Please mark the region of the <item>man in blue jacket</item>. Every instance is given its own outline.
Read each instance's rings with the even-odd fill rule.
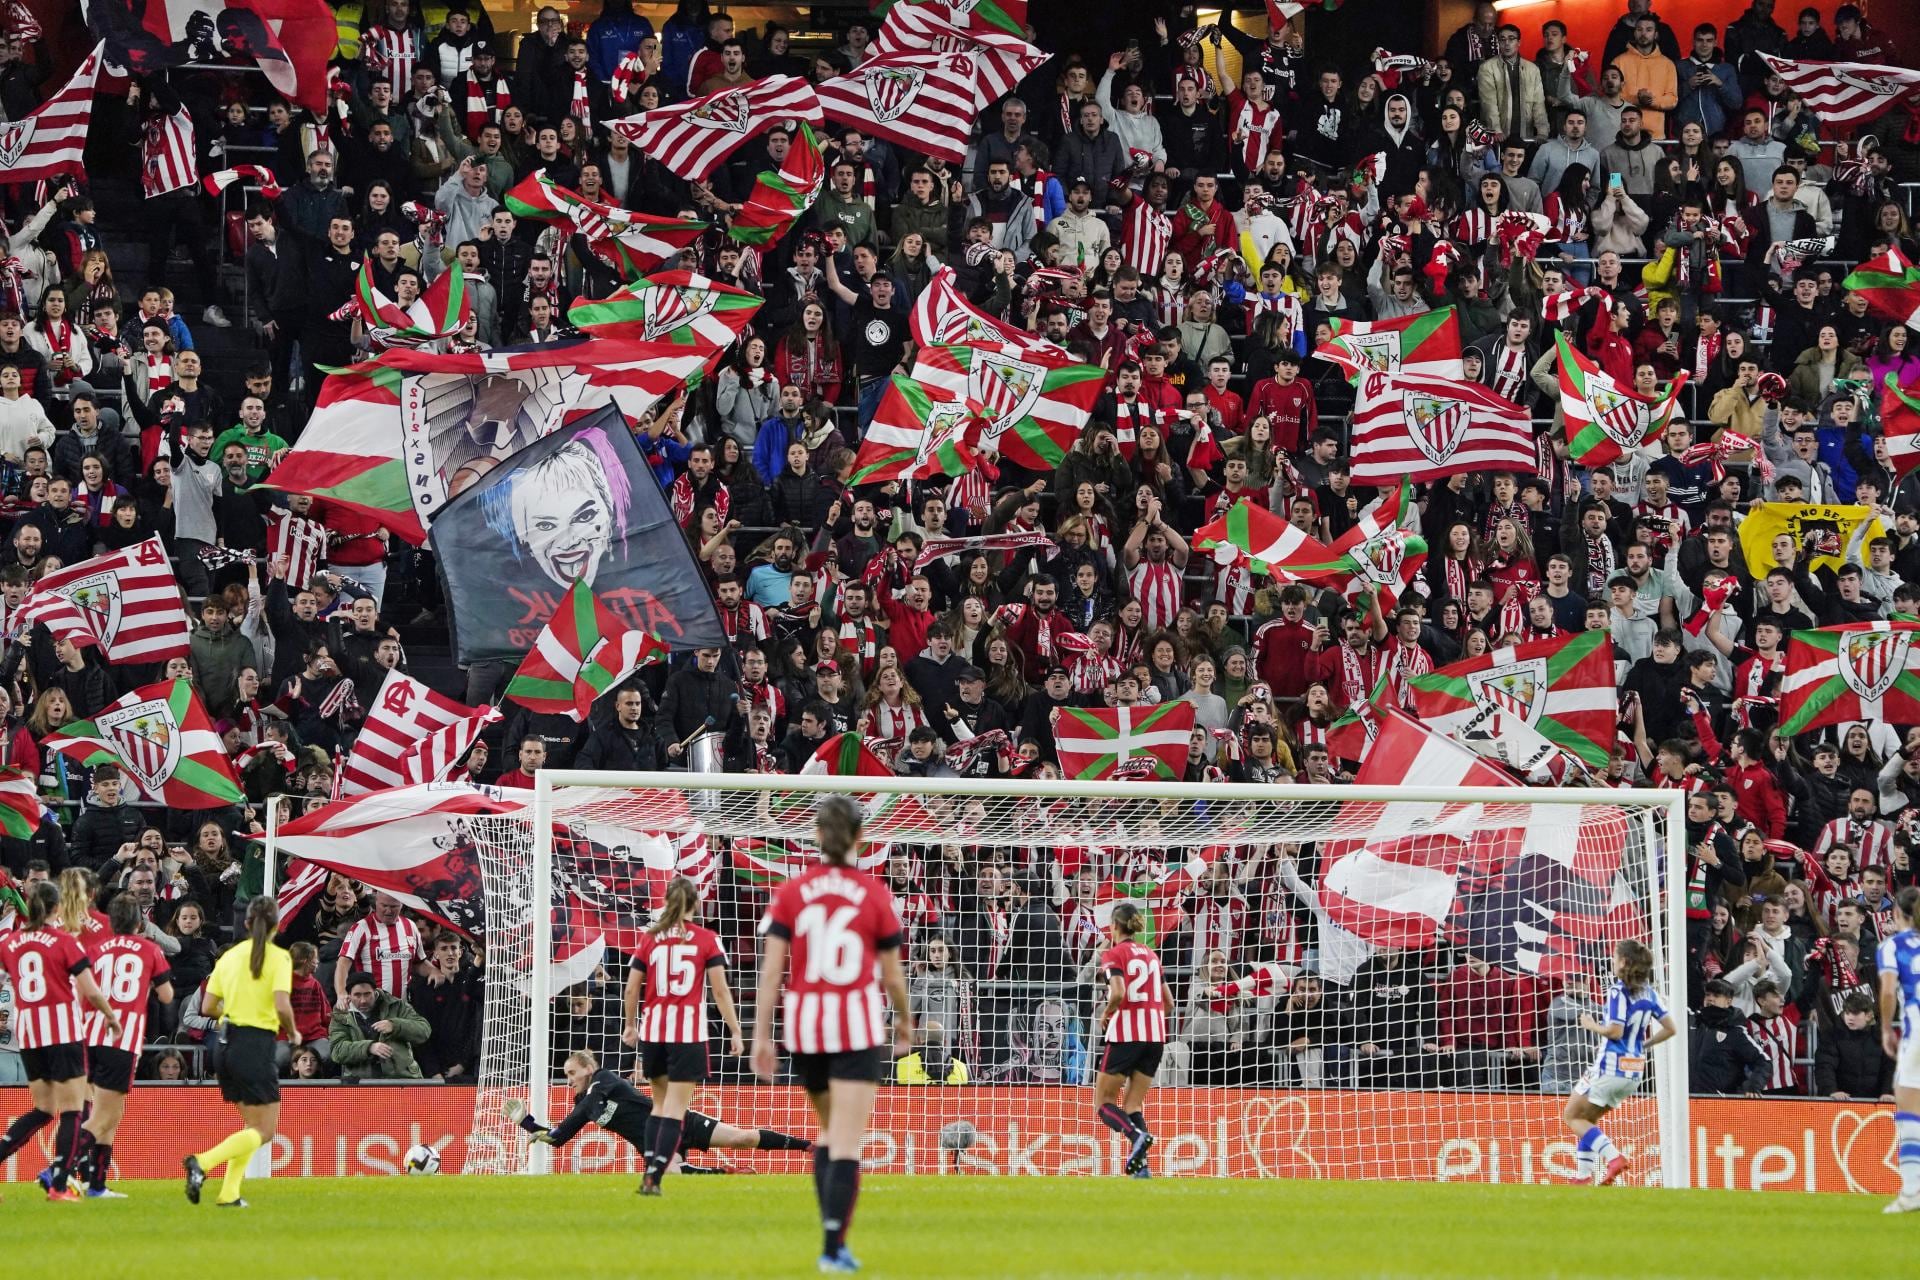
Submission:
[[[1733,66],[1721,58],[1717,43],[1717,30],[1712,24],[1701,24],[1695,28],[1691,55],[1678,61],[1679,103],[1669,123],[1676,138],[1681,125],[1691,121],[1700,123],[1709,139],[1723,132],[1729,120],[1740,110],[1743,100],[1738,74]]]

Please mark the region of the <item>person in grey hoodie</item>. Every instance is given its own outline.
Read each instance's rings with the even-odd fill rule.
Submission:
[[[1112,97],[1112,89],[1115,77],[1126,56],[1122,51],[1110,55],[1109,67],[1097,85],[1095,99],[1102,109],[1125,154],[1131,159],[1136,152],[1149,156],[1148,167],[1156,170],[1165,166],[1167,153],[1160,124],[1150,110],[1150,101],[1142,85],[1138,82],[1126,85],[1117,106]]]
[[[1598,175],[1602,167],[1601,151],[1587,138],[1587,118],[1585,110],[1576,106],[1567,109],[1559,134],[1541,145],[1535,154],[1527,173],[1543,192],[1556,191],[1566,170],[1574,164],[1585,165],[1591,173]]]
[[[468,240],[479,240],[498,203],[487,189],[489,174],[486,162],[470,155],[462,161],[436,191],[434,209],[449,216],[445,232],[445,243],[456,245]]]
[[[1069,183],[1076,178],[1085,178],[1096,194],[1096,201],[1113,204],[1111,183],[1131,170],[1126,151],[1115,131],[1106,124],[1102,107],[1089,101],[1079,108],[1076,129],[1062,138],[1055,166],[1056,176]]]
[[[1612,175],[1619,174],[1627,193],[1638,198],[1650,197],[1654,192],[1655,172],[1664,159],[1663,151],[1643,128],[1641,110],[1634,106],[1626,106],[1621,113],[1621,125],[1615,141],[1602,151],[1602,165],[1610,180]]]

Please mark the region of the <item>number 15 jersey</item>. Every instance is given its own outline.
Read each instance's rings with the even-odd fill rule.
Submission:
[[[901,924],[889,890],[879,879],[855,869],[818,865],[785,883],[776,891],[761,927],[764,933],[788,941],[791,950],[782,1007],[783,1045],[791,1053],[836,1053],[880,1047],[887,1043],[879,965],[879,953],[901,946]]]

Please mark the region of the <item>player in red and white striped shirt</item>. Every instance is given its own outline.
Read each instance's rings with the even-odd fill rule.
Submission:
[[[1172,1006],[1157,953],[1134,940],[1144,927],[1144,916],[1136,905],[1124,902],[1114,907],[1108,928],[1113,944],[1100,958],[1101,969],[1108,976],[1109,994],[1100,1019],[1106,1041],[1096,1083],[1097,1119],[1131,1143],[1125,1171],[1137,1179],[1151,1176],[1145,1160],[1154,1140],[1145,1123],[1143,1106],[1162,1058]]]
[[[343,937],[334,979],[337,1006],[344,1007],[347,1000],[347,976],[355,971],[373,974],[378,988],[405,1000],[416,965],[427,958],[417,927],[402,915],[402,903],[386,893],[376,893],[373,913],[356,922]]]
[[[74,937],[53,923],[62,902],[59,888],[44,880],[27,890],[27,913],[21,929],[0,939],[0,968],[4,969],[14,990],[14,1020],[22,1064],[28,1077],[32,1109],[14,1120],[0,1140],[0,1163],[6,1160],[38,1131],[58,1118],[55,1158],[43,1182],[50,1200],[74,1200],[80,1198],[66,1184],[79,1143],[81,1111],[86,1095],[86,1057],[81,1001],[104,1014],[109,1027],[117,1032],[120,1019],[91,975],[86,954]]]
[[[752,1064],[755,1075],[771,1083],[778,1064],[772,1037],[774,1008],[780,1003],[785,1045],[821,1125],[814,1158],[824,1240],[820,1271],[851,1273],[859,1268],[844,1241],[860,1188],[858,1155],[887,1058],[887,1041],[881,1007],[882,986],[894,1009],[892,1056],[904,1054],[912,1041],[913,1023],[900,955],[903,931],[889,891],[880,880],[852,867],[864,822],[859,804],[846,796],[823,797],[816,818],[816,841],[823,863],[787,881],[775,892],[761,927],[765,939],[758,990]]]
[[[142,933],[142,917],[134,896],[122,892],[109,903],[111,935],[94,938],[87,947],[93,978],[119,1016],[119,1028],[110,1028],[103,1013],[88,1012],[84,1019],[88,1049],[88,1081],[94,1086],[93,1109],[83,1128],[83,1147],[75,1170],[88,1176],[88,1198],[124,1198],[106,1188],[113,1147],[144,1041],[150,993],[164,1004],[173,1000],[170,970],[161,949]]]
[[[662,909],[632,959],[624,1000],[623,1044],[642,1045],[641,1065],[652,1089],[653,1111],[644,1129],[646,1164],[640,1194],[659,1196],[663,1177],[680,1147],[683,1123],[695,1086],[706,1082],[708,1065],[706,993],[709,987],[730,1035],[730,1053],[737,1058],[744,1053],[741,1030],[726,977],[724,952],[714,932],[693,922],[699,907],[699,892],[691,880],[678,876],[668,885]]]

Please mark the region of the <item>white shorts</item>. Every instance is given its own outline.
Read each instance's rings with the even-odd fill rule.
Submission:
[[[1607,1074],[1599,1074],[1589,1071],[1576,1083],[1573,1093],[1584,1096],[1597,1106],[1610,1109],[1629,1099],[1637,1090],[1645,1077],[1639,1076],[1623,1076]]]
[[[1903,1037],[1896,1061],[1895,1086],[1901,1088],[1920,1089],[1920,1037]]]

